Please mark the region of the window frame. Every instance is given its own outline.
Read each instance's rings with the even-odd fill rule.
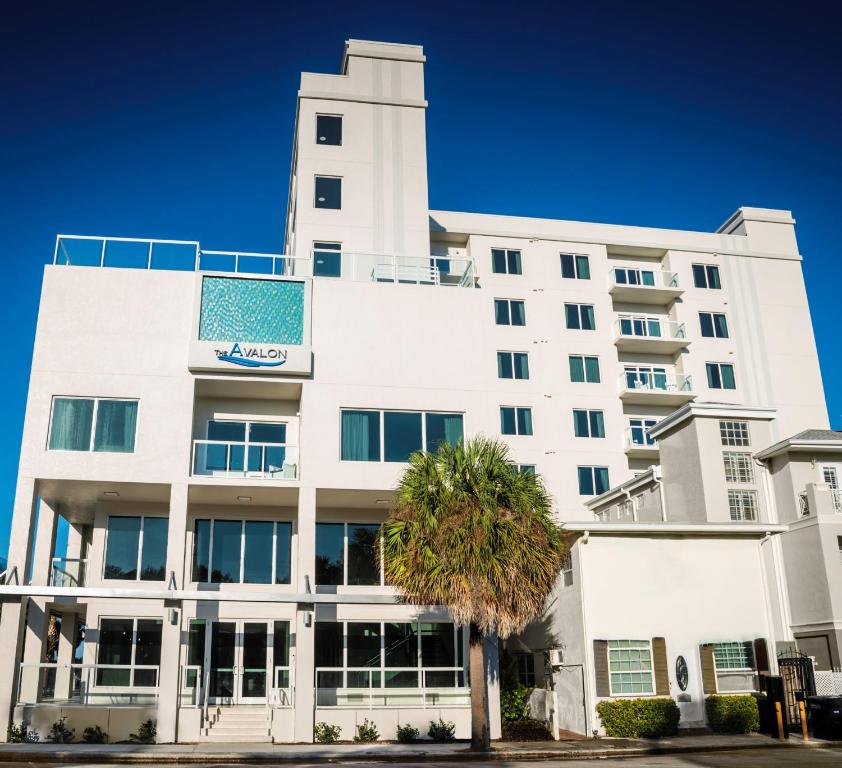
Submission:
[[[523,276],[523,258],[522,249],[494,247],[491,247],[492,274]],[[505,271],[500,271],[496,269],[495,256],[495,251],[504,253],[503,259],[505,267]],[[513,253],[516,254],[513,260],[516,267],[515,271],[511,270]]]
[[[630,441],[631,445],[643,447],[657,447],[657,440],[648,434],[648,430],[655,426],[661,420],[657,417],[651,416],[630,415],[628,418]],[[639,442],[634,439],[636,431],[642,433],[642,442]],[[639,422],[637,425],[633,422]],[[639,496],[634,498],[640,498]]]
[[[343,194],[343,190],[344,186],[343,181],[345,177],[327,174],[314,174],[314,186],[313,205],[314,209],[323,210],[342,210]],[[339,182],[339,206],[319,205],[318,185],[320,180],[335,180]],[[324,200],[327,201],[327,196]]]
[[[602,465],[577,465],[577,480],[578,496],[596,497],[606,492],[611,489],[610,476],[610,467]],[[581,483],[582,477],[581,470],[589,470],[590,474],[591,485],[593,489],[593,493],[582,492],[582,487]],[[596,471],[605,469],[606,487],[603,491],[598,491],[596,479],[597,475]]]
[[[315,571],[313,575],[313,585],[327,587],[336,586],[362,588],[375,588],[385,586],[385,578],[383,564],[382,549],[381,547],[378,560],[379,584],[350,584],[348,579],[349,567],[349,538],[348,531],[349,527],[364,526],[382,526],[382,523],[354,521],[317,520],[315,524],[343,525],[343,565],[342,582],[336,585],[330,584],[320,584],[317,580]],[[378,538],[382,543],[382,530]],[[317,527],[314,542],[318,538]],[[318,551],[317,543],[315,550]]]
[[[568,370],[571,383],[582,384],[598,384],[602,383],[601,377],[600,360],[599,355],[573,354],[568,354]],[[579,381],[574,378],[573,363],[577,359],[581,362],[583,379]],[[597,379],[588,379],[588,360],[595,361]]]
[[[713,654],[714,668],[715,672],[735,673],[736,672],[757,672],[757,666],[756,655],[752,641],[721,641],[712,643],[713,647]],[[752,663],[750,666],[742,666],[738,667],[732,666],[719,666],[717,655],[717,649],[722,650],[727,657],[728,649],[723,646],[736,646],[739,645],[744,649],[748,649],[748,654]]]
[[[700,263],[693,263],[691,266],[694,287],[709,290],[722,290],[721,272],[719,265]],[[704,285],[700,285],[698,279],[698,273],[696,268],[700,268],[704,277]],[[718,285],[711,285],[710,274],[715,274]]]
[[[139,685],[135,683],[135,670],[137,654],[138,624],[141,621],[150,621],[159,622],[161,631],[160,644],[160,653],[163,654],[163,629],[164,619],[160,616],[132,616],[105,614],[98,616],[97,628],[96,659],[97,672],[103,671],[100,665],[105,665],[108,669],[117,670],[124,668],[130,673],[129,683],[125,685],[102,683],[98,682],[98,675],[94,675],[93,689],[108,688],[127,688],[156,689],[160,688],[161,663],[157,664],[156,681],[155,686]],[[109,665],[105,662],[100,662],[100,639],[102,635],[102,621],[132,621],[131,658],[129,665]]]
[[[53,395],[51,401],[49,422],[46,443],[46,450],[51,452],[74,453],[91,453],[121,455],[131,455],[137,452],[138,446],[138,424],[140,420],[140,398],[124,397],[107,397],[72,395]],[[131,451],[95,451],[96,430],[98,419],[100,401],[137,403],[133,447]],[[50,448],[50,444],[53,430],[56,400],[93,400],[93,409],[91,419],[91,425],[88,448],[79,450],[60,448]]]
[[[315,144],[318,146],[343,146],[344,120],[344,115],[340,114],[317,112],[315,116]],[[321,142],[319,139],[319,118],[334,118],[339,120],[339,143],[325,142]]]
[[[596,331],[597,327],[596,318],[595,305],[590,303],[564,302],[565,329],[569,330]],[[568,322],[570,318],[568,312],[568,307],[575,307],[578,325],[576,326],[570,326]],[[591,327],[585,328],[583,322],[583,309],[590,308],[590,314],[589,319],[591,322]]]
[[[526,327],[525,300],[519,299],[494,298],[494,313],[495,325],[513,327]],[[513,318],[512,307],[515,303],[521,305],[521,310],[523,319],[523,323],[514,323],[512,319]],[[498,322],[498,313],[497,315],[498,304],[505,304],[506,308],[506,312],[507,322],[503,323]]]
[[[501,380],[510,380],[525,381],[530,379],[529,364],[529,353],[522,351],[497,350],[497,369],[498,373],[497,378]],[[504,375],[504,368],[502,364],[502,360],[508,360],[512,375],[508,376]],[[522,360],[525,364],[525,376],[517,375],[522,369],[516,364],[516,360]]]
[[[726,339],[730,338],[730,330],[728,324],[726,312],[706,311],[698,311],[701,338]],[[709,324],[710,333],[706,333],[706,323]],[[717,318],[721,318],[721,325],[717,322]]]
[[[560,267],[562,279],[590,280],[591,276],[589,259],[589,255],[580,253],[570,252],[560,252]],[[572,269],[565,270],[565,258],[571,259],[569,263]],[[569,272],[572,271],[572,274],[565,274],[565,271]],[[587,273],[583,276],[583,272]],[[584,269],[581,268],[584,264]]]
[[[739,488],[741,489],[729,488],[727,491],[727,497],[729,516],[731,522],[758,522],[759,514],[757,490]],[[751,504],[747,506],[745,500],[751,499]],[[750,510],[750,517],[745,513]]]
[[[534,436],[534,421],[531,406],[500,405],[500,429],[501,435],[508,436]],[[503,428],[503,409],[513,410],[514,414],[515,432],[505,432]],[[528,431],[520,431],[521,412],[528,412],[529,426]]]
[[[651,640],[643,640],[622,638],[620,639],[608,640],[606,649],[608,665],[609,694],[611,698],[627,698],[650,697],[657,696],[654,673],[654,658]],[[633,691],[623,692],[615,691],[613,675],[644,674],[648,670],[622,670],[612,671],[611,651],[629,650],[640,651],[645,650],[649,657],[649,667],[650,691]],[[612,643],[636,643],[636,645],[629,645],[612,648]]]
[[[574,438],[595,439],[604,439],[606,436],[604,413],[603,409],[572,408],[574,432]],[[585,422],[587,426],[587,434],[579,434],[579,423],[577,414],[585,414]],[[601,431],[602,434],[597,434]]]
[[[726,483],[747,484],[755,484],[755,477],[752,456],[751,452],[737,451],[723,451],[723,464]]]
[[[320,240],[318,241],[312,241],[312,248],[311,252],[313,272],[313,277],[327,277],[336,279],[342,277],[342,243],[334,241]],[[338,274],[317,274],[316,258],[317,254],[336,254],[339,259],[339,267]]]
[[[729,447],[751,447],[749,422],[747,420],[719,419],[719,428],[721,445]]]
[[[728,391],[736,391],[737,387],[735,367],[733,363],[726,363],[711,361],[705,361],[706,373],[706,379],[709,389]],[[730,368],[731,378],[733,382],[733,387],[726,387],[722,372],[724,368]],[[719,382],[719,386],[715,385],[715,379],[712,374],[714,370]]]
[[[141,568],[143,557],[143,550],[145,541],[144,536],[147,519],[169,520],[168,515],[118,514],[108,514],[106,519],[105,538],[103,547],[102,570],[101,581],[126,581],[130,582],[143,581],[158,582],[167,580],[167,555],[169,544],[169,531],[167,531],[167,544],[165,548],[164,567],[164,575],[162,579],[141,579]],[[111,535],[110,522],[112,518],[140,518],[141,523],[139,533],[136,562],[135,567],[136,575],[134,579],[124,579],[112,578],[105,575],[107,564],[109,540]]]

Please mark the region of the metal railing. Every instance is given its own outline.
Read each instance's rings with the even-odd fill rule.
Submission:
[[[71,664],[45,663],[20,663],[20,670],[17,703],[26,705],[46,703],[53,704],[73,704],[87,706],[146,706],[156,704],[158,699],[159,666],[155,665]]]
[[[375,709],[379,708],[412,707],[460,708],[470,706],[470,690],[466,683],[467,676],[464,667],[431,668],[402,667],[346,667],[342,668],[319,668],[315,669],[316,689],[316,706],[323,707]]]
[[[833,508],[835,513],[842,513],[842,490],[836,489],[831,488],[830,491]]]
[[[85,585],[85,575],[87,563],[87,559],[75,558],[53,558],[50,579],[50,585],[58,587],[81,587]]]
[[[669,289],[679,289],[679,278],[676,272],[661,270],[652,270],[643,268],[627,267],[613,267],[609,273],[609,285],[613,286]]]
[[[309,278],[335,278],[363,282],[468,287],[475,287],[476,271],[473,259],[430,256],[402,256],[321,248],[312,250],[308,257],[295,255],[203,250],[197,241],[186,241],[69,235],[57,235],[53,264],[58,265],[230,273]]]
[[[615,322],[614,326],[616,338],[626,338],[662,340],[682,340],[686,338],[685,324],[680,322],[667,320],[658,317],[644,316],[621,315]]]
[[[628,390],[658,392],[693,392],[693,384],[691,375],[643,371],[627,372],[622,375],[619,380],[620,391]]]
[[[193,440],[192,475],[197,476],[235,478],[284,479],[293,480],[298,477],[298,453],[297,446],[289,444],[204,440]]]

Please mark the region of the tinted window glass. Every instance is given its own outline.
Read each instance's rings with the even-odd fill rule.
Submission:
[[[420,627],[421,631],[421,643],[422,667],[451,667],[456,666],[456,658],[453,625],[449,623],[422,623]]]
[[[426,421],[426,450],[432,452],[436,451],[440,443],[446,442],[455,447],[463,438],[463,414],[427,413],[425,417]]]
[[[90,450],[90,443],[94,405],[94,400],[77,398],[55,398],[53,402],[53,409],[49,445],[50,450],[65,450],[86,451]]]
[[[208,421],[208,439],[218,441],[245,442],[246,427],[245,423],[241,422],[217,421]]]
[[[348,585],[375,585],[380,583],[380,576],[378,542],[379,524],[352,525],[347,526],[348,542]]]
[[[511,324],[515,326],[525,326],[525,303],[522,301],[511,301]]]
[[[207,582],[210,552],[210,520],[196,520],[194,528],[194,543],[192,575],[192,580],[196,582]]]
[[[315,667],[343,667],[343,625],[339,622],[320,621],[315,623],[314,636]]]
[[[212,566],[211,583],[235,583],[240,581],[240,558],[242,525],[240,521],[228,521],[216,520],[213,525],[212,558]]]
[[[316,585],[339,585],[344,583],[344,525],[340,523],[316,523]]]
[[[259,443],[282,444],[286,442],[286,424],[253,423],[249,425],[249,441]]]
[[[243,579],[244,583],[260,583],[267,584],[272,583],[272,565],[273,523],[264,521],[246,521],[245,528]]]
[[[380,411],[343,411],[341,415],[341,459],[356,461],[380,461]]]
[[[141,570],[140,579],[161,581],[165,579],[169,520],[165,518],[154,518],[146,517],[143,522],[143,544],[141,556]]]
[[[280,584],[289,584],[291,581],[291,534],[292,524],[288,522],[278,522],[276,525],[276,534],[275,583]]]
[[[326,115],[316,115],[316,140],[318,144],[338,146],[342,144],[342,116]]]
[[[420,413],[406,412],[384,412],[384,460],[388,462],[402,462],[407,461],[411,453],[422,449],[422,425]]]
[[[331,177],[323,177],[317,176],[315,180],[315,207],[325,209],[341,209],[341,196],[342,182],[341,178]]]
[[[130,665],[132,657],[133,625],[133,619],[102,619],[100,623],[97,657],[98,663],[106,665]],[[97,685],[117,685],[128,686],[130,682],[130,671],[119,669],[98,669],[97,676]]]
[[[313,263],[314,275],[322,277],[341,277],[341,245],[337,243],[330,243],[314,242]]]
[[[347,624],[347,666],[351,667],[380,666],[380,623],[361,623],[353,622]]]
[[[130,453],[134,451],[138,402],[132,401],[100,400],[97,407],[96,426],[94,445],[94,451],[107,452],[123,452]]]
[[[161,657],[162,620],[158,619],[137,619],[137,635],[135,653],[135,665],[160,665]],[[134,686],[151,687],[157,685],[158,670],[150,669],[136,669],[134,673]]]
[[[385,635],[385,667],[417,667],[418,657],[416,625],[409,623],[390,623],[386,622],[384,627]]]
[[[104,574],[105,579],[136,579],[141,523],[141,517],[109,517]]]

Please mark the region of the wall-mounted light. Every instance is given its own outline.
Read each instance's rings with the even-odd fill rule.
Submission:
[[[236,497],[238,501],[245,502],[249,502],[253,501],[251,496],[247,496],[243,495],[245,496],[238,496]]]
[[[388,499],[377,499],[376,498],[375,503],[380,504],[387,505],[390,503]]]
[[[115,498],[120,496],[119,492],[113,491],[107,491],[103,492],[103,496]]]
[[[169,612],[169,620],[171,625],[177,625],[179,619],[178,610],[175,608],[171,608]]]
[[[303,619],[304,621],[304,626],[308,628],[312,626],[312,620],[313,616],[311,611],[305,611]]]

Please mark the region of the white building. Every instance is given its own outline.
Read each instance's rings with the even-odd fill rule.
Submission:
[[[25,720],[42,731],[62,714],[77,731],[97,723],[119,740],[151,716],[161,741],[242,740],[311,741],[314,722],[338,723],[348,739],[365,717],[375,721],[383,738],[393,738],[396,724],[453,720],[460,738],[469,734],[465,636],[442,609],[398,604],[373,556],[377,524],[384,519],[395,483],[410,452],[473,434],[503,435],[522,470],[541,473],[574,542],[571,561],[545,621],[508,645],[519,657],[523,675],[553,685],[549,708],[558,726],[593,729],[599,659],[592,643],[644,639],[690,658],[698,641],[791,641],[797,625],[812,637],[828,631],[829,654],[836,660],[840,604],[809,595],[797,622],[788,595],[779,565],[831,536],[832,516],[820,512],[783,536],[803,485],[813,508],[826,511],[829,494],[788,435],[828,425],[794,226],[790,212],[742,207],[713,233],[428,210],[423,55],[420,46],[348,41],[339,75],[301,75],[283,255],[219,253],[190,243],[58,236],[54,265],[45,267],[0,624],[0,640],[10,651],[0,665],[1,719]],[[676,409],[702,423],[688,403],[712,403],[758,426],[751,449],[774,445],[757,477],[775,488],[757,485],[752,518],[745,496],[732,503],[712,475],[700,482],[687,463],[670,491],[667,446],[707,467],[685,426],[673,427]],[[595,522],[592,510],[629,484],[649,482],[665,490],[661,512],[628,523]],[[500,735],[495,646],[489,642],[491,736]],[[58,518],[70,524],[67,553],[54,552]],[[658,587],[664,590],[661,619],[649,608]],[[543,676],[540,660],[553,649],[554,673]],[[710,582],[711,556],[723,566]]]

